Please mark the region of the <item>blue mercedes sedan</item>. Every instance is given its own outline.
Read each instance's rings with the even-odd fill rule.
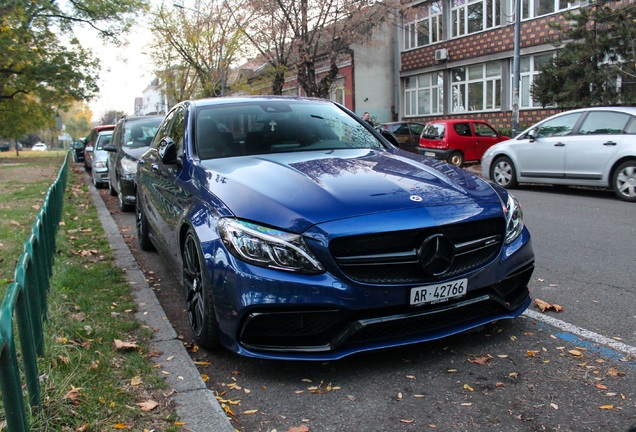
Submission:
[[[469,330],[499,319],[518,317],[531,303],[527,286],[534,268],[534,252],[518,201],[502,187],[484,181],[466,171],[437,160],[398,149],[348,109],[323,99],[275,97],[242,97],[185,101],[175,106],[164,119],[149,149],[139,158],[136,207],[138,240],[143,250],[157,249],[181,278],[189,320],[196,344],[209,348],[224,346],[237,354],[266,359],[335,360],[354,353],[424,342]]]

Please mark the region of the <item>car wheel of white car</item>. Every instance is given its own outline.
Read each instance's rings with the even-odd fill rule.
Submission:
[[[612,187],[618,198],[625,201],[632,202],[636,202],[636,161],[632,160],[622,163],[614,172],[612,182]]]
[[[92,178],[93,184],[96,189],[98,189],[102,186],[101,185],[100,183],[96,181],[96,177],[94,173],[93,172]]]
[[[490,171],[490,178],[496,183],[505,188],[513,188],[517,186],[516,173],[513,163],[508,157],[501,157],[493,161]]]
[[[211,283],[205,272],[205,261],[202,257],[198,243],[192,230],[189,230],[186,236],[182,252],[183,268],[183,281],[186,294],[186,308],[190,325],[196,342],[201,346],[208,348],[217,347],[219,343],[218,326],[216,319],[212,297]]]

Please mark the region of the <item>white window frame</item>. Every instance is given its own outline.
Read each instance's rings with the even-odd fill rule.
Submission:
[[[451,85],[452,99],[451,112],[455,113],[460,112],[496,111],[501,109],[502,89],[502,67],[501,62],[496,61],[494,62],[484,63],[464,67],[451,70],[451,76],[456,77],[458,72],[463,69],[463,79],[459,80],[452,80]],[[471,105],[471,100],[475,95],[479,96],[479,91],[481,94],[481,100],[479,105]],[[471,89],[479,90],[471,93]]]
[[[519,91],[519,109],[529,109],[540,108],[541,104],[533,99],[532,93],[531,91],[534,80],[541,72],[541,71],[537,63],[537,58],[543,58],[552,57],[554,53],[544,53],[530,56],[525,56],[520,58]],[[514,102],[514,77],[511,73],[511,85],[510,89],[511,101],[511,109]]]
[[[404,92],[404,117],[413,117],[417,116],[443,114],[443,71],[435,72],[408,77],[405,79]]]
[[[502,0],[451,0],[451,27],[450,38],[456,38],[461,37],[501,26],[501,18]],[[470,20],[471,12],[477,8],[481,8],[481,22]],[[479,23],[478,28],[471,28],[471,23]]]
[[[411,8],[411,13],[415,13],[416,18],[404,25],[404,35],[403,42],[405,51],[432,44],[442,41],[442,5],[440,0],[436,0],[431,2],[419,5]],[[422,32],[423,29],[428,29],[428,32]],[[426,39],[422,36],[426,34]]]
[[[518,0],[522,1],[521,8],[521,15],[522,20],[534,18],[560,12],[565,10],[579,7],[588,3],[588,0]],[[543,6],[551,6],[551,10],[539,10]],[[515,0],[512,0],[513,5]]]

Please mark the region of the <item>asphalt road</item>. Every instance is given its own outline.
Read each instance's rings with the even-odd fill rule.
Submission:
[[[212,352],[192,347],[181,290],[157,253],[140,252],[136,246],[133,213],[120,213],[106,189],[100,191],[115,221],[171,321],[209,385],[222,400],[234,427],[240,431],[314,431],[626,431],[636,420],[636,361],[630,350],[636,345],[634,329],[636,290],[633,261],[636,250],[633,219],[635,205],[618,201],[609,192],[525,187],[514,192],[523,203],[525,218],[532,235],[538,264],[530,286],[533,297],[563,306],[563,312],[540,312],[533,304],[530,314],[513,321],[501,322],[480,332],[466,334],[416,346],[353,356],[337,362],[317,363],[264,361],[240,357],[222,349]],[[580,333],[591,337],[579,338]]]

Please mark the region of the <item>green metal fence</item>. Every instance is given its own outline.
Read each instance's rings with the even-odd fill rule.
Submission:
[[[0,387],[9,432],[28,431],[27,406],[23,392],[22,375],[25,381],[28,395],[28,404],[31,409],[37,410],[41,408],[40,387],[38,377],[37,356],[44,356],[44,340],[43,327],[47,312],[47,295],[50,285],[57,232],[61,218],[68,171],[68,153],[56,179],[47,191],[44,201],[32,226],[32,231],[24,245],[24,251],[19,258],[14,275],[14,281],[10,284],[0,307]],[[22,369],[20,369],[16,344],[16,329],[19,342]]]

